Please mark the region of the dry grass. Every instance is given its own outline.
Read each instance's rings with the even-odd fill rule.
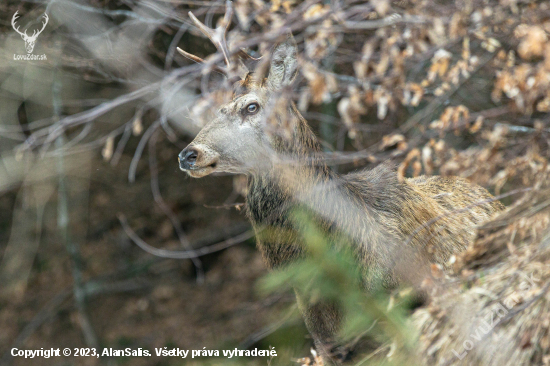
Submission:
[[[421,335],[419,339],[423,358],[427,365],[550,365],[550,291],[550,188],[548,178],[550,170],[545,166],[536,178],[534,188],[505,212],[480,229],[477,240],[468,250],[457,257],[453,266],[457,276],[443,276],[434,268],[437,279],[433,285],[430,304],[414,313],[413,324],[419,328]]]

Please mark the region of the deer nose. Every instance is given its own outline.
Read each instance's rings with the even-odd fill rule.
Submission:
[[[181,151],[181,152],[178,157],[180,168],[180,169],[185,170],[192,168],[194,166],[198,156],[198,150],[193,147],[188,147]]]

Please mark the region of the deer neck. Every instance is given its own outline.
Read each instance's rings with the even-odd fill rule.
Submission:
[[[321,183],[337,179],[337,174],[330,170],[324,161],[319,142],[293,103],[289,106],[290,128],[290,136],[280,136],[274,143],[275,156],[270,166],[249,176],[247,203],[248,212],[253,224],[264,224],[271,225],[279,221],[298,203],[295,197],[302,197]]]
[[[272,146],[274,153],[269,168],[263,169],[252,175],[251,180],[267,181],[271,184],[279,185],[284,190],[290,189],[293,193],[301,187],[306,187],[308,183],[316,184],[318,180],[325,180],[330,179],[336,176],[329,168],[324,159],[319,141],[311,130],[306,121],[296,108],[295,104],[291,102],[288,107],[286,119],[282,124],[287,132],[279,134],[273,138]],[[292,187],[284,187],[289,185],[289,181]]]

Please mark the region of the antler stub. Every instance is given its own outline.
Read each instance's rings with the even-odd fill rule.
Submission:
[[[196,18],[192,12],[189,12],[189,16],[202,33],[210,39],[210,40],[223,55],[227,68],[216,66],[213,67],[214,70],[223,74],[229,77],[229,69],[231,66],[229,56],[229,51],[226,39],[226,34],[230,24],[233,13],[232,2],[228,0],[226,3],[226,11],[221,24],[214,29],[210,28]],[[187,52],[178,47],[177,50],[183,56],[197,63],[206,63],[203,59]]]
[[[222,54],[227,67],[226,68],[215,65],[211,67],[213,70],[221,73],[230,78],[230,71],[247,69],[246,64],[242,61],[258,61],[259,59],[251,56],[245,51],[241,49],[235,55],[240,59],[236,68],[231,63],[231,56],[227,42],[226,37],[227,32],[230,25],[233,14],[233,9],[232,2],[228,0],[226,3],[226,10],[223,18],[215,29],[208,27],[203,23],[197,19],[193,13],[189,11],[189,15],[193,22],[205,36],[209,38],[210,40]],[[197,63],[205,63],[205,60],[197,56],[187,52],[178,47],[177,50],[183,56]],[[237,72],[241,77],[243,76],[242,73]]]

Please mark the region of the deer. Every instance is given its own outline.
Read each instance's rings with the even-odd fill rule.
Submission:
[[[203,127],[193,140],[178,156],[179,167],[191,177],[200,178],[215,173],[243,174],[247,176],[246,212],[256,234],[257,247],[269,269],[282,269],[289,264],[307,257],[308,251],[299,232],[299,223],[291,217],[296,206],[316,215],[326,235],[337,241],[340,235],[345,235],[357,259],[358,265],[365,270],[364,287],[369,292],[379,283],[389,288],[404,282],[418,283],[427,275],[431,262],[447,267],[451,256],[464,250],[474,240],[477,227],[505,207],[485,189],[458,177],[425,176],[399,179],[393,164],[383,163],[370,170],[364,169],[341,175],[328,167],[319,141],[291,99],[286,97],[299,71],[298,46],[292,35],[286,35],[274,45],[269,55],[256,59],[247,55],[243,49],[233,50],[227,45],[226,36],[232,14],[231,2],[227,1],[225,17],[215,29],[207,27],[189,12],[191,18],[200,31],[214,43],[226,63],[225,67],[215,65],[179,48],[178,52],[192,61],[209,64],[211,69],[224,74],[229,78],[235,78],[235,70],[243,67],[249,60],[268,63],[266,76],[255,70],[247,70],[235,81],[231,100],[219,106],[216,116]],[[297,302],[315,346],[326,364],[340,364],[344,357],[335,340],[343,317],[337,305],[330,302],[311,303],[296,291]]]
[[[27,36],[27,29],[23,32],[19,31],[20,26],[16,26],[16,21],[19,17],[17,10],[16,13],[13,15],[11,23],[14,30],[19,34],[20,34],[25,43],[25,46],[27,53],[32,53],[38,36],[42,33],[46,26],[49,20],[48,16],[45,12],[42,16],[44,20],[42,23],[42,28],[39,30],[34,30],[32,36]]]

